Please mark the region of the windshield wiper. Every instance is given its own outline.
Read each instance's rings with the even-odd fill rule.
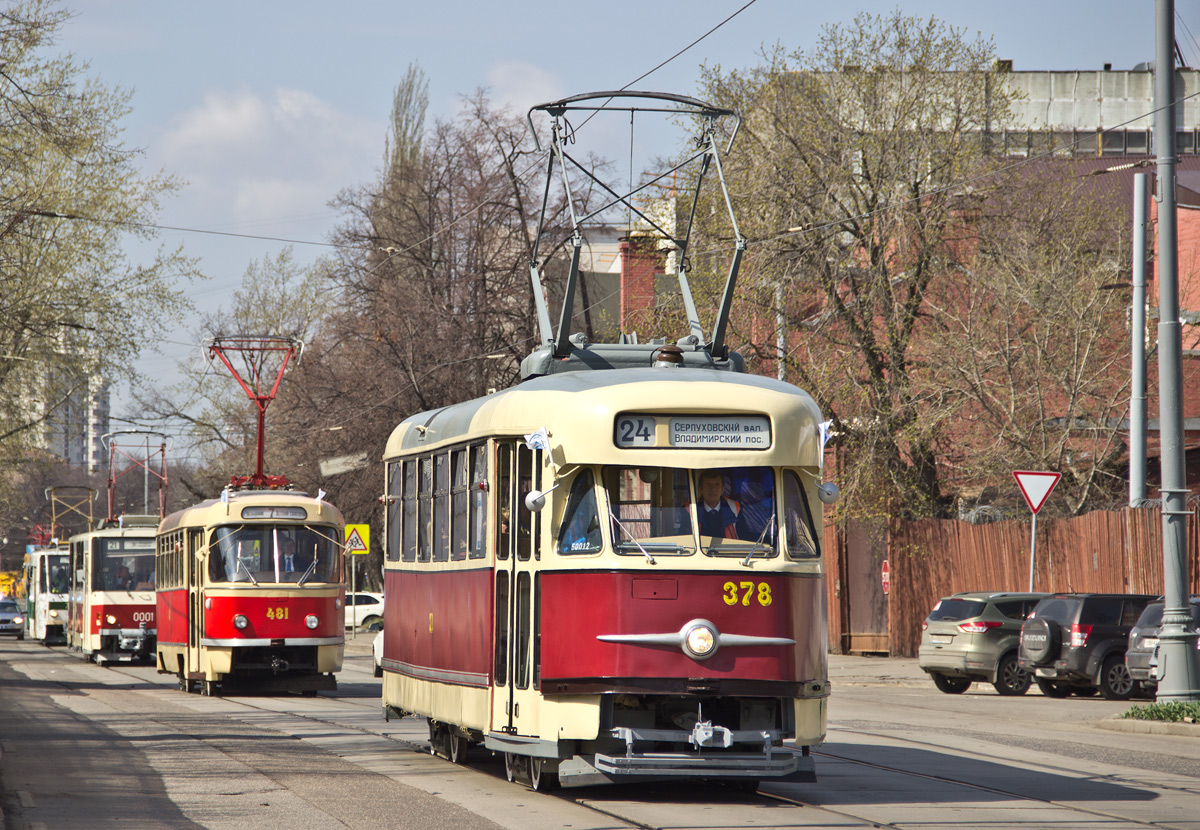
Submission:
[[[770,521],[764,527],[762,532],[747,556],[741,564],[749,568],[751,559],[761,546],[768,552],[772,551],[774,546],[764,546],[763,542],[768,530],[773,528],[775,524],[775,517],[773,514]]]
[[[315,571],[318,562],[318,558],[315,553],[313,559],[304,573],[297,582],[297,587],[302,586]]]
[[[613,522],[623,531],[646,558],[651,565],[657,565],[656,561],[649,552],[619,520],[614,514],[612,517]]]
[[[239,568],[244,571],[252,583],[257,587],[258,583],[253,575],[247,567],[239,555],[237,558]]]

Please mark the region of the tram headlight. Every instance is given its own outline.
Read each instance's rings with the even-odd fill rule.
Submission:
[[[53,609],[49,611],[49,616],[52,618],[58,618],[59,615],[57,609]]]
[[[715,628],[705,621],[700,621],[689,626],[684,633],[683,644],[685,652],[698,659],[705,659],[713,655],[717,648],[717,636]]]
[[[116,617],[111,614],[105,615],[105,622],[109,625],[115,625],[117,621]]]
[[[319,620],[317,616],[309,614],[311,615],[306,616],[305,621],[306,626],[310,629],[316,629],[319,624]]]
[[[248,621],[247,617],[241,614],[236,614],[233,618],[234,627],[240,630],[245,629],[248,625]]]

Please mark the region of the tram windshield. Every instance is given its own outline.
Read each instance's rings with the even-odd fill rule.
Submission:
[[[67,593],[69,589],[68,572],[67,568],[68,556],[64,554],[51,554],[44,557],[40,578],[40,588],[41,592],[60,593]]]
[[[99,537],[94,540],[95,549],[93,580],[93,590],[109,591],[126,590],[155,590],[155,559],[153,538]]]
[[[209,579],[214,582],[324,583],[338,581],[339,546],[333,528],[286,525],[255,524],[224,526],[215,529],[209,560]]]
[[[776,506],[776,471],[769,467],[741,467],[694,470],[664,467],[605,467],[602,475],[612,519],[612,539],[616,553],[632,555],[688,555],[700,550],[710,556],[769,557],[778,555],[781,535]],[[812,515],[796,473],[784,470],[783,525],[787,532],[787,554],[791,559],[818,555]],[[578,511],[590,509],[586,499],[577,499],[573,489],[567,510],[575,524],[579,524]],[[593,551],[592,544],[577,546],[565,538],[560,543],[560,553]]]

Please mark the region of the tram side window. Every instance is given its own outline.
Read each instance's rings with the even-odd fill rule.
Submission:
[[[433,537],[433,561],[443,562],[448,560],[450,547],[449,532],[449,456],[445,453],[439,453],[434,459]]]
[[[413,460],[405,460],[403,464],[403,489],[402,494],[403,530],[402,559],[406,562],[412,562],[416,560],[417,542],[418,514],[417,501],[417,462]]]
[[[558,552],[563,555],[591,554],[600,551],[602,547],[602,540],[595,492],[593,471],[586,469],[576,475],[570,490],[559,533]]]
[[[454,449],[450,454],[451,470],[451,514],[450,555],[452,560],[461,560],[467,557],[468,545],[469,471],[467,449]]]
[[[485,547],[487,520],[487,507],[486,492],[483,486],[487,481],[487,444],[478,444],[471,448],[470,507],[469,556],[473,559],[486,557]]]
[[[541,456],[540,451],[536,453],[523,444],[517,446],[517,480],[516,505],[518,518],[516,524],[517,558],[521,560],[529,560],[532,549],[532,540],[536,537],[535,516],[525,505],[525,497],[534,487],[534,476],[536,471],[535,458],[540,461]]]
[[[385,501],[385,509],[387,528],[387,545],[386,560],[391,561],[399,560],[402,537],[402,516],[403,512],[402,497],[402,462],[389,462],[388,469],[388,480],[387,497]]]
[[[494,660],[493,673],[495,685],[500,686],[507,685],[509,604],[509,571],[497,571],[496,576],[495,605],[494,612]]]
[[[430,562],[432,549],[430,534],[431,501],[433,482],[432,457],[423,457],[419,461],[418,519],[417,517],[418,533],[417,559],[421,562]]]
[[[819,547],[816,540],[815,526],[804,489],[796,473],[787,469],[783,474],[784,519],[787,539],[787,554],[792,559],[809,558],[819,556]]]
[[[497,506],[496,539],[496,555],[499,560],[507,559],[510,553],[512,517],[512,494],[511,490],[512,480],[511,470],[512,446],[506,443],[501,443],[496,445],[496,475],[497,483],[496,490]]]

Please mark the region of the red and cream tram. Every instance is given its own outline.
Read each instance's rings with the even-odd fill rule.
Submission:
[[[509,772],[540,784],[547,773],[569,786],[641,778],[690,777],[752,780],[812,776],[809,749],[824,739],[827,693],[824,581],[821,554],[819,410],[808,395],[784,382],[714,369],[646,368],[571,373],[533,379],[502,393],[407,419],[393,432],[386,449],[388,523],[382,695],[385,713],[412,713],[429,718],[432,742],[446,757],[460,761],[469,741],[505,753]]]
[[[67,639],[69,648],[98,663],[148,661],[154,653],[156,630],[154,537],[159,517],[152,515],[126,515],[104,521],[99,529],[72,536],[69,541],[70,558]]]
[[[160,673],[176,674],[182,690],[198,689],[205,694],[235,691],[314,693],[337,688],[334,673],[341,669],[344,649],[343,518],[337,508],[322,499],[289,490],[230,489],[219,499],[208,500],[165,517],[157,534],[158,618],[157,666]]]

